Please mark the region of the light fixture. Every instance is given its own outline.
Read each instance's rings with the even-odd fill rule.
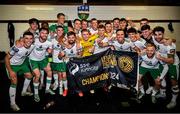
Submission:
[[[45,6],[47,7],[39,7],[35,6],[37,7],[28,6],[24,8],[27,10],[31,10],[32,12],[32,10],[37,11],[35,10],[39,11],[39,10],[43,11],[47,11],[54,10],[54,8],[50,7]]]

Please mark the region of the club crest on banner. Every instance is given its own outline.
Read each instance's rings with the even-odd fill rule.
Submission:
[[[82,6],[78,6],[77,11],[78,9],[78,17],[82,20],[83,19],[87,19],[89,16],[89,5],[80,5]]]
[[[133,70],[134,66],[132,58],[128,56],[120,56],[118,59],[118,61],[119,65],[118,65],[123,72],[128,73],[129,73]]]

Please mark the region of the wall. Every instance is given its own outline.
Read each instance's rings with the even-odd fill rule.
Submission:
[[[180,15],[178,11],[180,11],[180,7],[178,6],[90,6],[90,14],[88,19],[94,18],[94,17],[100,20],[111,20],[115,17],[120,17],[118,18],[125,17],[129,17],[134,20],[138,20],[144,17],[146,17],[151,20],[180,20]],[[66,19],[71,20],[75,20],[73,19],[78,18],[77,13],[77,7],[75,4],[74,6],[70,5],[40,5],[0,5],[0,20],[27,20],[33,17],[34,17],[40,20],[56,20],[56,17],[57,13],[62,12],[66,15]],[[0,45],[0,51],[8,51],[9,49],[9,44],[7,30],[7,23],[0,23],[0,32],[1,36]],[[166,36],[168,36],[176,39],[177,40],[177,44],[180,44],[179,34],[180,32],[180,23],[173,23],[173,26],[175,30],[172,34],[167,28],[168,23],[151,23],[149,24],[153,27],[152,28],[157,25],[165,27],[166,31]],[[25,31],[28,27],[28,24],[24,23],[14,23],[15,29],[15,34],[17,40],[24,30]],[[177,45],[177,50],[180,51],[180,45]],[[139,26],[139,23],[137,23],[137,26]]]

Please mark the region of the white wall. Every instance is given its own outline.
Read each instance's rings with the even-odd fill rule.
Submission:
[[[100,20],[111,20],[115,17],[120,17],[118,18],[125,17],[129,17],[134,20],[138,20],[144,17],[146,17],[151,20],[180,20],[180,15],[179,10],[180,12],[180,7],[176,6],[90,6],[90,14],[88,19],[94,18],[94,17]],[[40,20],[56,20],[56,17],[57,13],[62,12],[66,15],[66,19],[71,20],[75,20],[73,19],[78,18],[77,11],[77,5],[72,6],[70,5],[56,5],[5,5],[0,5],[0,20],[27,20],[33,17],[34,17]],[[1,37],[0,44],[0,51],[8,51],[9,49],[9,44],[7,30],[7,23],[0,23],[0,33]],[[178,38],[180,33],[180,23],[173,23],[173,26],[175,30],[174,33],[170,33],[168,29],[167,28],[167,24],[169,23],[151,23],[149,24],[153,27],[152,28],[157,25],[165,27],[166,31],[166,36],[168,36],[176,39],[177,40],[177,44],[180,44],[180,39]],[[24,23],[13,23],[15,27],[15,36],[17,40],[24,30],[25,31],[28,27],[28,24]],[[180,45],[177,45],[177,50],[180,51]],[[139,26],[138,22],[137,25]]]

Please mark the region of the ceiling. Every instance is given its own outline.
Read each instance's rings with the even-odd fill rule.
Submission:
[[[86,0],[88,1],[87,4],[92,5],[143,5],[158,6],[156,5],[161,6],[180,6],[180,0]],[[1,0],[0,3],[1,5],[5,4],[3,5],[79,5],[83,3],[83,0]]]

